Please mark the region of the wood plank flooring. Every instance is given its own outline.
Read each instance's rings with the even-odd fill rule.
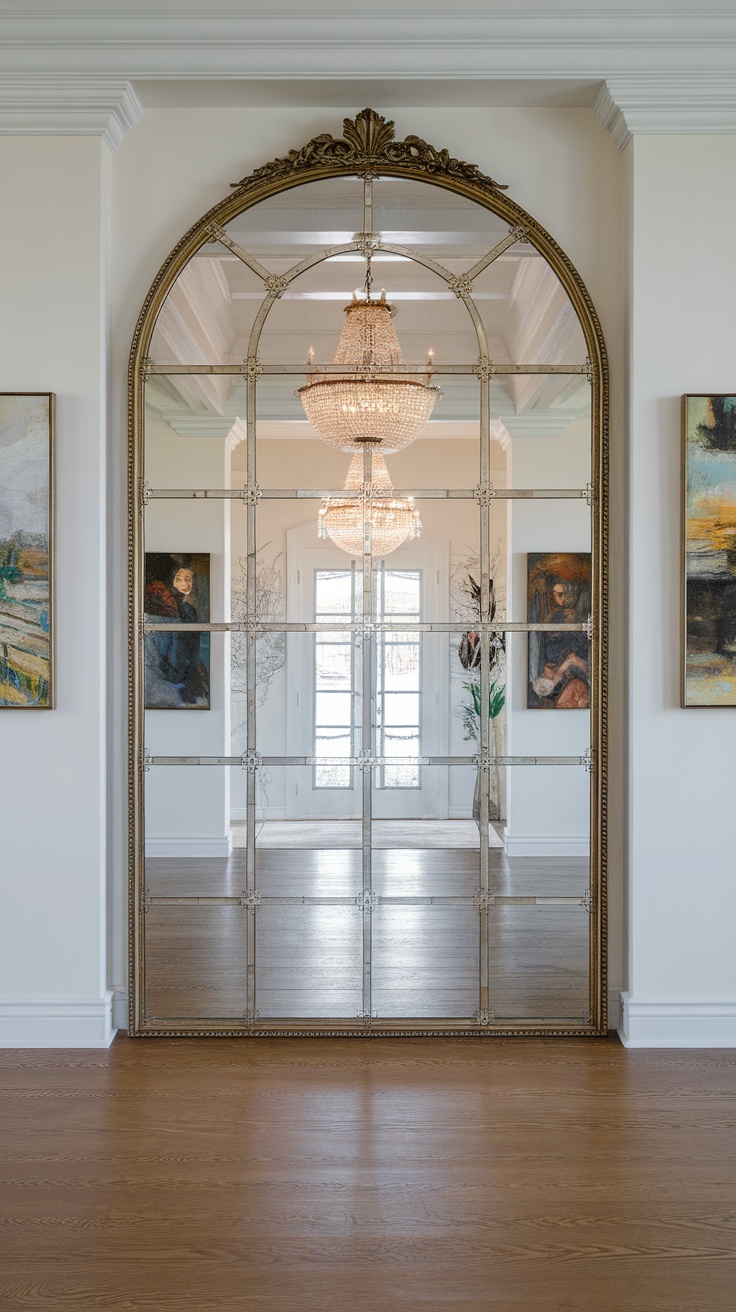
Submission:
[[[736,1052],[626,1052],[616,1040],[382,1039],[334,1040],[130,1040],[120,1036],[108,1052],[0,1052],[0,1308],[70,1312],[388,1312],[732,1312],[736,1304]]]
[[[363,1008],[363,911],[354,905],[362,887],[361,852],[349,849],[265,850],[258,853],[257,885],[263,900],[255,914],[256,1006],[261,1021],[317,1018],[353,1021]],[[372,1008],[377,1018],[472,1019],[479,1007],[480,918],[472,903],[479,886],[479,853],[468,850],[406,850],[373,852],[373,889],[382,901],[372,914]],[[589,920],[587,910],[578,904],[498,903],[489,914],[490,1008],[501,1023],[545,1019],[579,1024],[588,1007]],[[147,1013],[162,1030],[168,1020],[238,1020],[245,1012],[246,917],[242,907],[165,904],[150,905],[145,917]],[[534,898],[538,896],[581,898],[588,883],[588,860],[581,858],[509,858],[497,850],[490,851],[490,888],[497,897]],[[236,849],[229,859],[149,859],[146,863],[146,891],[154,898],[238,897],[245,889],[244,851]],[[427,899],[464,898],[466,905],[430,904]],[[291,898],[289,906],[272,899]]]

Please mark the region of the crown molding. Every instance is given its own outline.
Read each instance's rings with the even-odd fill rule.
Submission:
[[[660,74],[610,77],[599,92],[594,108],[597,118],[611,135],[617,147],[622,151],[634,134],[684,133],[736,133],[736,74],[684,75]]]
[[[353,9],[336,2],[315,8],[279,0],[270,8],[233,3],[205,10],[182,3],[120,6],[105,0],[77,7],[32,2],[0,13],[0,71],[116,75],[123,78],[282,78],[299,79],[463,77],[477,79],[604,78],[665,67],[673,72],[699,70],[705,75],[736,69],[736,12],[730,0],[703,9],[589,4],[550,9],[549,3],[490,9],[486,0],[453,8],[443,0],[411,0],[395,8],[386,0]]]
[[[141,118],[143,110],[137,95],[129,82],[118,79],[94,77],[85,79],[34,75],[4,75],[0,83],[0,135],[99,135],[105,139],[112,151],[118,147],[126,134]]]

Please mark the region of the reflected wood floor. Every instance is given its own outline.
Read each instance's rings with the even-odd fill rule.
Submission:
[[[614,1040],[130,1040],[120,1036],[108,1052],[0,1052],[0,1231],[0,1308],[71,1312],[445,1312],[734,1312],[736,1291],[736,1052],[626,1051]]]
[[[359,850],[321,850],[266,850],[257,854],[257,884],[263,900],[255,915],[256,1006],[260,1019],[353,1019],[362,1011],[363,911],[353,905],[363,886]],[[479,1007],[480,918],[471,901],[479,886],[479,853],[468,850],[405,850],[373,852],[373,889],[381,897],[408,899],[409,905],[384,902],[372,913],[372,1009],[378,1018],[472,1018]],[[490,852],[490,887],[495,896],[531,898],[530,903],[494,905],[489,915],[489,1007],[500,1023],[545,1019],[580,1024],[588,1006],[589,917],[579,902],[588,882],[588,860],[576,858],[506,858],[502,852]],[[161,1029],[166,1019],[238,1020],[245,1014],[246,964],[246,918],[241,906],[158,905],[146,912],[146,1011]],[[146,888],[153,898],[238,896],[245,888],[244,853],[240,849],[228,859],[157,858],[146,861]],[[409,899],[465,897],[466,906],[418,902]],[[567,905],[533,904],[536,896],[578,898]],[[296,899],[297,906],[270,901],[285,897]],[[300,898],[323,900],[301,905]]]

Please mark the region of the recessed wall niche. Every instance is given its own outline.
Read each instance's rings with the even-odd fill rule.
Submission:
[[[138,323],[131,355],[130,542],[131,1034],[605,1034],[605,952],[606,464],[607,365],[598,318],[580,278],[554,240],[493,179],[414,136],[397,142],[391,122],[366,109],[333,137],[326,134],[246,177],[183,238],[158,274]],[[429,416],[405,445],[396,436],[424,406]],[[327,408],[336,441],[318,435]]]

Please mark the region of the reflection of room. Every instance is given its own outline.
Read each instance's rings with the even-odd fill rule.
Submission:
[[[581,329],[557,276],[534,248],[512,236],[496,217],[450,194],[430,195],[422,184],[382,178],[373,185],[373,221],[394,251],[353,251],[311,264],[272,301],[256,348],[262,369],[250,418],[243,374],[165,373],[167,367],[234,361],[255,350],[251,334],[264,293],[263,275],[283,279],[300,259],[316,259],[325,240],[348,243],[363,219],[364,184],[344,178],[285,194],[241,215],[197,252],[173,286],[156,321],[146,393],[146,550],[210,552],[213,623],[241,629],[210,632],[211,706],[200,714],[147,710],[146,877],[149,892],[173,919],[148,922],[147,984],[154,1012],[240,1016],[245,1005],[234,961],[249,948],[235,908],[236,890],[255,888],[255,992],[260,1016],[347,1019],[365,1011],[387,1017],[561,1017],[579,1023],[588,999],[589,713],[528,709],[529,651],[526,580],[529,552],[590,552],[590,394]],[[321,413],[333,405],[330,378],[313,371],[333,359],[346,302],[354,328],[364,275],[381,315],[385,282],[404,362],[386,368],[423,368],[443,395],[416,439],[365,464],[358,436],[340,450],[339,404],[334,439],[323,441],[305,417],[296,390],[322,376]],[[502,374],[490,383],[490,413],[481,406],[481,379],[472,371],[480,350],[502,363],[572,367],[573,373]],[[478,332],[461,293],[410,254],[440,262],[451,282],[502,243],[472,283]],[[412,526],[382,548],[372,505],[392,514],[384,485]],[[336,501],[359,518],[347,538],[330,532],[324,513]],[[221,909],[207,926],[180,900],[221,899]],[[370,381],[344,389],[346,412],[372,404]],[[360,547],[366,521],[376,544],[366,594]],[[368,941],[352,913],[359,902],[369,923]],[[479,971],[479,925],[488,965]],[[186,983],[181,974],[181,955],[192,956]]]

